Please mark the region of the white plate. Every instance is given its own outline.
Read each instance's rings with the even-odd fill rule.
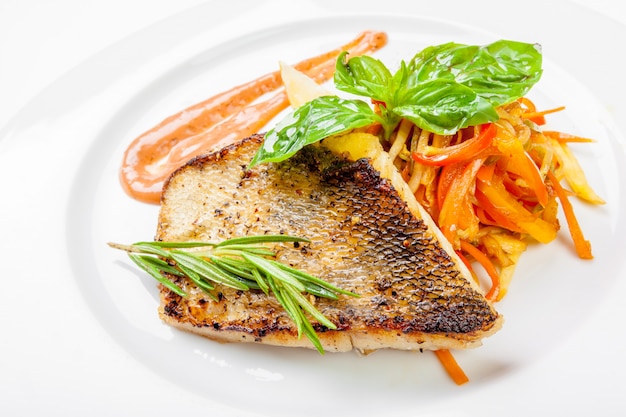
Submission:
[[[625,385],[611,377],[626,372],[626,363],[618,346],[622,340],[624,313],[618,303],[624,294],[626,225],[622,215],[626,192],[625,111],[618,61],[611,42],[626,35],[625,27],[575,6],[568,11],[567,24],[555,33],[553,16],[563,11],[563,3],[527,1],[517,14],[493,9],[468,7],[465,2],[419,5],[390,2],[352,2],[313,1],[285,7],[279,17],[275,3],[206,4],[167,19],[124,40],[77,67],[41,93],[0,132],[0,168],[5,179],[2,220],[5,286],[2,309],[3,343],[1,348],[0,407],[11,415],[56,411],[65,415],[166,414],[203,410],[220,415],[306,416],[325,415],[515,415],[541,410],[580,415],[604,415],[623,407],[618,396]],[[276,69],[278,60],[292,62],[341,45],[365,29],[385,30],[390,43],[376,55],[391,66],[425,46],[448,41],[483,44],[503,37],[543,44],[545,76],[529,95],[544,109],[566,104],[568,110],[549,118],[551,128],[598,139],[596,143],[573,146],[595,190],[608,201],[605,207],[591,207],[575,202],[576,211],[596,254],[594,261],[581,261],[573,254],[565,223],[559,240],[547,246],[532,248],[524,255],[507,298],[496,306],[506,317],[505,327],[478,349],[454,354],[472,381],[461,388],[452,384],[432,354],[382,351],[367,357],[238,344],[222,345],[166,327],[155,314],[158,303],[154,281],[137,271],[125,256],[105,246],[108,241],[127,243],[153,237],[158,208],[131,200],[122,191],[116,178],[123,150],[134,137],[169,114],[231,86]]]

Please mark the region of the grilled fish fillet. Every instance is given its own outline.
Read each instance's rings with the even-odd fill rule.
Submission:
[[[219,241],[237,236],[281,233],[309,238],[312,242],[296,247],[277,247],[278,259],[345,289],[360,294],[359,298],[340,296],[339,300],[314,299],[315,306],[338,327],[331,331],[313,322],[325,351],[338,352],[356,350],[366,352],[384,348],[405,349],[459,349],[479,346],[483,338],[493,334],[501,327],[502,317],[485,298],[439,230],[406,188],[375,138],[349,136],[325,140],[320,146],[308,146],[286,162],[259,165],[247,171],[247,165],[262,142],[262,135],[255,135],[232,146],[194,159],[174,173],[164,185],[156,239],[164,241]],[[306,337],[298,338],[296,327],[276,300],[260,291],[242,291],[220,286],[217,302],[184,278],[173,278],[189,296],[183,298],[162,287],[159,314],[163,321],[175,327],[223,342],[257,342],[273,345],[314,348]]]

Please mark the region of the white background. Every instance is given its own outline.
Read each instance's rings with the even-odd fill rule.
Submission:
[[[0,129],[30,100],[47,85],[81,62],[105,48],[153,23],[207,1],[203,0],[110,0],[103,1],[88,0],[0,0]],[[620,0],[569,0],[605,14],[626,24],[626,3]],[[558,30],[559,19],[568,19],[566,13],[561,16],[555,16],[555,30]],[[510,3],[516,7],[524,4]]]
[[[111,0],[105,1],[51,0],[0,0],[0,131],[24,106],[58,78],[100,52],[133,34],[172,15],[206,2],[201,0]],[[594,355],[624,351],[622,345],[605,346],[600,352],[594,350],[589,361],[581,362],[578,369],[566,368],[571,362],[558,362],[560,350],[551,358],[553,371],[562,365],[562,373],[574,377],[581,374],[610,375],[611,370],[594,371]],[[115,393],[125,398],[123,384],[116,388],[116,380],[99,382],[74,381],[76,386],[83,385],[84,397],[108,399]],[[616,0],[569,0],[589,6],[589,13],[602,13],[625,24],[624,2]],[[602,344],[602,337],[613,330],[609,325],[611,321],[601,319],[623,316],[623,308],[617,303],[613,303],[613,308],[603,312],[593,330],[599,332],[593,343]],[[154,394],[154,403],[159,403],[159,395],[168,395],[188,402],[195,399],[182,390],[174,390]],[[0,275],[4,285],[1,294],[8,298],[16,283],[7,279],[7,268]],[[10,391],[20,393],[24,402],[37,401],[38,392],[32,392],[26,389]],[[72,367],[92,366],[87,355],[83,353]],[[108,360],[131,364],[124,352],[115,350],[117,355]],[[559,21],[568,19],[565,9],[560,15],[554,17],[554,30],[558,30]],[[128,369],[124,376],[143,375],[142,369]],[[589,351],[582,344],[572,352],[589,355]],[[0,343],[12,334],[5,329],[0,329]],[[615,52],[622,53],[622,39],[615,39]],[[585,395],[584,385],[572,392],[580,398]],[[161,415],[173,415],[176,409],[161,409]],[[623,375],[616,375],[615,383],[624,386]],[[57,375],[46,375],[46,381],[57,381]],[[517,415],[514,410],[502,410],[503,415]],[[134,412],[147,404],[136,402]],[[525,2],[507,3],[522,8]],[[61,307],[70,314],[72,305]],[[68,392],[68,398],[62,398],[58,401],[73,401]],[[3,392],[0,392],[0,411],[3,403]],[[45,354],[45,344],[41,344],[41,355]],[[151,381],[141,381],[148,387],[152,387]],[[27,352],[35,352],[38,348],[28,347]],[[474,4],[479,8],[484,3],[477,0]],[[0,363],[8,363],[12,358],[4,358]],[[100,340],[104,343],[109,343],[106,335]],[[622,80],[616,80],[616,85],[623,87]],[[99,395],[89,391],[102,389]],[[624,369],[622,355],[619,369]],[[12,204],[4,200],[0,200],[0,204]],[[0,238],[7,231],[0,229]],[[53,335],[54,329],[43,332]],[[619,389],[609,389],[611,395]],[[501,1],[502,7],[506,7],[507,2]],[[88,334],[97,334],[93,328]],[[44,362],[34,358],[33,363]],[[63,381],[62,375],[58,375],[58,380]],[[7,254],[1,258],[7,262]],[[531,386],[526,392],[534,392]],[[199,405],[205,404],[196,398]],[[597,71],[601,72],[601,62]],[[14,294],[18,298],[24,294]],[[12,404],[20,402],[13,399]],[[20,303],[27,307],[29,303]]]

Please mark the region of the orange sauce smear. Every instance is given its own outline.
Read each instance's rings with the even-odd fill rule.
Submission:
[[[283,86],[280,71],[275,71],[221,93],[189,107],[167,118],[133,140],[124,153],[120,174],[120,181],[124,190],[130,197],[145,203],[159,204],[163,185],[172,172],[194,157],[215,149],[222,148],[257,132],[278,114],[290,105]],[[336,59],[341,52],[347,51],[353,56],[374,52],[387,44],[387,35],[383,32],[365,31],[350,42],[336,49],[300,62],[294,67],[320,83],[330,80],[334,72]],[[267,94],[272,94],[267,100],[254,102]]]

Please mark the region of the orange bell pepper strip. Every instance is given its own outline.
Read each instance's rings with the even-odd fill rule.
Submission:
[[[484,194],[478,189],[475,191],[475,197],[479,206],[493,221],[486,219],[482,223],[495,225],[516,233],[526,233],[516,223],[505,214],[498,210]]]
[[[484,162],[485,158],[478,158],[473,160],[464,166],[462,172],[453,179],[443,201],[439,215],[438,224],[444,234],[455,247],[457,246],[457,240],[458,232],[462,230],[467,232],[473,229],[477,230],[479,221],[474,209],[471,197],[473,196],[477,172]]]
[[[490,164],[484,164],[482,165],[477,173],[477,178],[481,179],[481,180],[489,182],[493,177],[495,173],[496,166],[495,162]]]
[[[556,238],[557,231],[557,226],[549,223],[534,215],[530,212],[507,191],[502,182],[495,179],[490,182],[485,182],[478,179],[476,183],[477,190],[481,192],[489,201],[495,210],[515,224],[520,229],[542,243],[548,243]]]
[[[487,213],[485,209],[479,205],[474,207],[478,218],[482,226],[494,226],[503,227],[488,213]]]
[[[539,169],[531,157],[527,152],[523,151],[512,156],[507,163],[507,170],[512,173],[522,178],[535,195],[539,204],[544,207],[548,204],[549,198],[548,190],[540,173]]]
[[[439,175],[437,187],[437,204],[440,211],[441,209],[445,198],[448,194],[454,180],[459,177],[465,168],[466,165],[463,163],[456,163],[447,165],[441,168]]]
[[[482,151],[488,148],[491,144],[496,134],[497,129],[493,123],[489,123],[478,127],[474,136],[455,145],[448,146],[443,148],[427,147],[427,153],[412,152],[412,157],[415,161],[425,165],[436,166],[442,166],[474,159]]]

